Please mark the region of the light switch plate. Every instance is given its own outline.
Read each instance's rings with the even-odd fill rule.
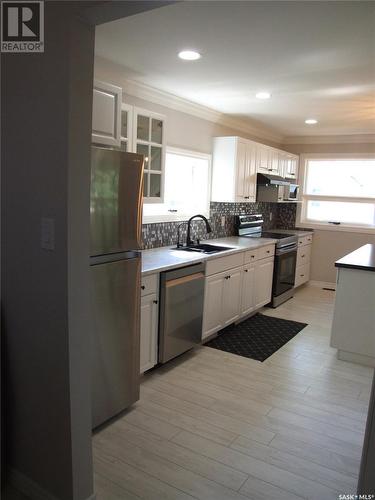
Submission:
[[[41,217],[41,247],[42,249],[51,251],[55,250],[55,219],[53,218]]]

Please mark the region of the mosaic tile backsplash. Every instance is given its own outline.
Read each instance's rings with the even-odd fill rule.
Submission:
[[[212,202],[210,205],[210,216],[209,220],[212,230],[211,234],[207,234],[204,222],[198,219],[192,223],[192,229],[191,234],[193,239],[212,239],[233,236],[236,234],[235,227],[235,215],[244,214],[255,214],[259,213],[263,214],[264,224],[264,229],[268,230],[277,228],[282,229],[291,229],[295,227],[296,215],[296,205],[292,203],[283,203],[283,204],[259,202],[253,203],[222,203]],[[177,244],[177,229],[181,222],[168,222],[166,223],[154,223],[142,225],[142,232],[143,248],[147,249]],[[180,236],[180,241],[186,242],[186,223],[181,227]],[[226,219],[223,227],[222,222],[223,215]]]

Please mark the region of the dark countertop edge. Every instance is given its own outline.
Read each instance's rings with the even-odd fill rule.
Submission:
[[[370,271],[375,272],[375,244],[371,244],[369,243],[361,247],[347,255],[335,262],[335,267],[340,268],[344,268],[358,270]]]

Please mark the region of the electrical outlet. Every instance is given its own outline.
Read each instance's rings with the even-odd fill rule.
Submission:
[[[222,216],[221,219],[221,226],[224,227],[225,227],[225,216]]]

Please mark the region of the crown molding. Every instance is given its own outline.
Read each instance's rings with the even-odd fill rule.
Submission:
[[[126,76],[126,69],[122,66],[99,55],[95,55],[95,78],[110,82],[123,88],[124,93],[143,100],[206,120],[232,129],[256,139],[270,141],[275,147],[296,144],[306,144],[375,143],[375,134],[330,135],[304,136],[286,136],[274,129],[258,123],[254,120],[239,118],[235,116],[219,112],[213,109],[167,92],[128,78]]]
[[[146,100],[162,106],[207,120],[248,134],[256,137],[266,139],[278,144],[282,141],[283,136],[277,132],[256,123],[219,112],[215,110],[172,94],[136,81],[128,79],[122,79],[123,91],[131,96]]]
[[[313,136],[285,136],[283,139],[282,144],[341,144],[345,143],[350,144],[368,144],[375,143],[375,134],[354,134],[350,135],[335,135]]]
[[[168,92],[161,90],[137,81],[127,78],[126,69],[119,64],[95,54],[95,78],[105,81],[109,81],[115,85],[122,87],[124,93],[132,96],[141,99],[178,111],[224,126],[260,139],[265,139],[277,145],[281,143],[283,138],[282,134],[272,129],[259,124],[254,121],[243,119],[219,112],[213,109],[177,96]]]

